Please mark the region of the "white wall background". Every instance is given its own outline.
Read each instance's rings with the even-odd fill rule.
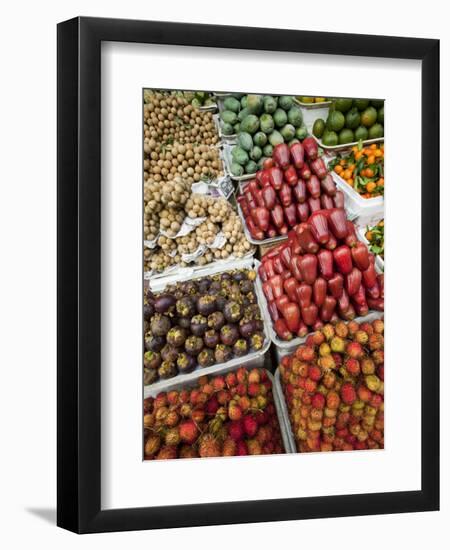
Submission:
[[[396,2],[380,0],[374,3],[346,3],[329,0],[313,3],[286,0],[282,3],[226,0],[217,2],[187,2],[179,0],[159,4],[134,0],[101,2],[97,0],[47,2],[18,1],[3,6],[0,37],[1,75],[0,97],[0,232],[2,245],[0,299],[0,363],[2,376],[0,384],[0,515],[1,519],[0,542],[6,548],[23,548],[30,544],[51,548],[94,548],[100,543],[112,549],[129,545],[187,549],[243,547],[272,548],[283,540],[297,546],[336,549],[361,546],[367,549],[389,547],[398,542],[413,550],[447,538],[447,527],[450,515],[449,469],[442,468],[442,511],[438,513],[411,514],[160,531],[78,537],[55,527],[56,407],[56,118],[56,23],[77,15],[181,21],[441,38],[441,98],[450,96],[450,44],[443,2]],[[449,133],[442,131],[442,281],[450,279],[447,239],[449,234],[449,197],[446,154],[450,148]],[[442,465],[450,463],[450,410],[447,389],[450,380],[446,358],[449,353],[444,349],[442,355]],[[448,101],[441,101],[441,127],[446,130],[450,122]],[[442,311],[449,306],[448,285],[442,285]],[[448,318],[442,317],[442,340],[450,329]],[[406,179],[397,185],[408,185]]]

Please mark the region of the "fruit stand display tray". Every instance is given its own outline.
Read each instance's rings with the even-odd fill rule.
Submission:
[[[366,226],[358,226],[356,229],[357,234],[359,239],[367,245],[370,251],[370,243],[366,237],[365,235],[366,231]],[[384,259],[379,255],[375,254],[375,265],[376,267],[379,271],[384,272]]]
[[[144,399],[150,397],[154,398],[162,391],[166,392],[183,389],[194,386],[199,377],[206,374],[213,375],[222,375],[241,367],[251,370],[253,368],[262,368],[262,364],[256,364],[254,360],[242,361],[239,365],[224,364],[220,365],[218,369],[213,372],[204,372],[208,369],[202,369],[201,373],[195,378],[190,379],[178,377],[168,380],[166,386],[157,388],[157,384],[144,387]],[[291,453],[295,452],[295,443],[292,447],[292,436],[289,418],[285,416],[287,409],[283,395],[280,391],[280,384],[277,384],[274,375],[264,368],[268,377],[272,384],[272,391],[274,403],[281,434],[283,445],[286,453]]]
[[[220,363],[207,367],[197,366],[192,372],[184,374],[179,374],[173,377],[155,382],[153,384],[144,386],[144,397],[148,396],[150,390],[161,391],[166,391],[166,388],[175,382],[183,383],[195,380],[201,376],[215,374],[225,367],[234,368],[248,364],[252,367],[262,367],[264,363],[264,356],[270,346],[271,340],[269,336],[266,317],[262,308],[263,304],[256,282],[258,278],[256,276],[255,283],[255,290],[263,324],[263,331],[265,338],[264,344],[261,350],[252,352],[242,357],[236,357],[224,363]],[[245,269],[257,269],[256,262],[253,258],[248,258],[231,261],[225,260],[223,262],[216,262],[195,271],[190,270],[186,271],[177,270],[176,274],[149,281],[149,288],[156,293],[162,292],[168,285],[183,281],[193,280],[215,274],[234,270]]]
[[[279,360],[284,356],[293,352],[299,345],[303,344],[310,333],[307,334],[303,337],[297,337],[287,341],[281,340],[274,331],[272,320],[270,316],[267,301],[264,295],[260,278],[257,276],[255,283],[259,302],[262,307],[261,311],[265,319],[265,326],[267,329],[271,340],[274,345],[278,360]],[[354,318],[358,322],[362,322],[371,320],[377,318],[382,318],[385,312],[370,311],[366,316]],[[255,259],[256,270],[261,264],[259,261]],[[377,268],[378,273],[382,271]]]

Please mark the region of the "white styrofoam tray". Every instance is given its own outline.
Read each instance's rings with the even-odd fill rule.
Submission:
[[[255,282],[255,289],[263,323],[263,331],[265,338],[264,346],[261,350],[247,354],[243,357],[236,357],[225,363],[216,364],[209,367],[203,367],[197,366],[192,372],[185,374],[179,374],[174,377],[158,381],[153,384],[144,387],[144,395],[150,388],[162,391],[174,381],[182,383],[197,379],[199,376],[213,374],[224,367],[230,366],[230,368],[237,367],[247,362],[251,362],[255,366],[262,366],[264,362],[264,355],[271,345],[266,322],[266,318],[262,310],[261,295]],[[194,272],[178,270],[176,274],[150,280],[149,287],[152,291],[158,293],[163,291],[167,285],[182,281],[191,280],[222,272],[240,269],[255,269],[255,260],[252,258],[248,258],[221,263],[217,262]]]
[[[287,437],[289,448],[293,448],[292,453],[298,453],[296,443],[295,437],[293,433],[292,428],[290,421],[289,412],[284,395],[283,387],[281,382],[280,371],[277,367],[274,377],[280,403],[280,408],[282,412],[282,416],[286,421],[286,429]],[[358,318],[354,320],[360,323],[363,322],[371,322],[377,319],[384,319],[384,312],[373,312],[362,318]]]
[[[272,384],[272,392],[277,416],[285,452],[290,454],[292,446],[291,441],[292,435],[289,435],[288,428],[290,425],[289,419],[284,417],[287,406],[282,404],[283,397],[280,393],[280,386],[275,383],[274,375],[264,368]],[[181,380],[180,377],[173,378],[168,381],[172,382],[162,389],[155,388],[155,385],[144,387],[144,399],[148,397],[156,397],[162,391],[167,392],[173,390],[177,390],[189,387],[195,386],[197,379],[207,373],[204,368],[196,378],[188,380]],[[250,360],[248,361],[243,361],[238,365],[222,364],[215,372],[210,374],[214,375],[225,374],[240,367],[244,367],[248,370],[255,368],[262,368],[262,366],[254,361]]]
[[[330,146],[324,145],[320,139],[313,135],[314,138],[320,147],[326,151],[332,152],[336,152],[343,151],[347,150],[354,146],[357,146],[359,142],[353,142],[345,144],[339,144],[334,146]],[[384,142],[384,136],[379,138],[364,140],[361,142],[364,146],[369,145],[375,143],[379,143]],[[322,117],[317,117],[320,118]]]

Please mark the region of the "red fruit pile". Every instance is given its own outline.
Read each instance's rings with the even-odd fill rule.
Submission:
[[[324,323],[339,319],[350,320],[357,316],[364,316],[371,310],[384,311],[384,276],[375,271],[375,258],[366,245],[357,240],[353,223],[346,219],[345,210],[338,208],[334,208],[327,210],[318,210],[311,215],[308,222],[299,224],[289,232],[288,240],[269,250],[263,257],[258,273],[276,334],[281,340],[290,340],[295,336],[304,337],[311,329],[316,330],[320,329]]]
[[[159,393],[155,398],[150,397],[144,400],[144,456],[145,460],[160,459],[277,454],[284,453],[278,421],[272,393],[272,384],[264,369],[256,369],[249,370],[241,367],[235,371],[211,377],[204,376],[199,378],[195,387]]]
[[[376,449],[384,447],[384,324],[382,320],[376,320],[371,323],[363,323],[338,321],[335,325],[327,324],[320,330],[308,336],[306,344],[298,347],[294,354],[283,358],[280,367],[281,381],[289,413],[290,421],[298,452]]]
[[[264,162],[264,168],[256,173],[256,178],[248,181],[242,189],[242,193],[237,199],[239,203],[248,229],[253,239],[258,240],[284,235],[298,223],[307,221],[310,215],[318,210],[344,206],[344,198],[342,192],[337,190],[334,182],[322,158],[318,158],[318,147],[316,142],[311,136],[302,141],[289,145],[283,143],[275,146],[272,157]]]

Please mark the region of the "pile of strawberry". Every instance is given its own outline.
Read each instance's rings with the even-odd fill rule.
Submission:
[[[300,142],[293,143],[289,146],[284,143],[275,146],[272,157],[265,161],[263,169],[256,173],[256,178],[244,184],[241,195],[237,199],[245,219],[246,225],[253,239],[260,241],[265,239],[287,234],[296,224],[307,220],[312,213],[318,210],[344,206],[344,197],[342,192],[337,190],[334,182],[322,158],[318,157],[318,147],[314,138],[309,137]]]
[[[303,337],[312,330],[319,330],[325,323],[339,319],[350,320],[357,316],[364,316],[371,310],[384,311],[384,276],[375,271],[375,258],[366,245],[357,239],[354,226],[346,217],[345,211],[339,207],[326,210],[320,210],[313,213],[306,223],[301,223],[288,233],[288,240],[273,248],[264,255],[258,273],[276,334],[281,339],[287,341],[296,336]]]
[[[281,381],[289,413],[290,421],[298,452],[376,449],[384,448],[384,324],[382,320],[376,320],[371,323],[363,323],[338,321],[335,325],[327,324],[319,331],[309,335],[305,344],[298,347],[294,354],[283,358],[280,367]]]
[[[278,454],[284,453],[278,421],[272,393],[272,385],[266,370],[255,368],[249,371],[243,367],[224,375],[206,376],[199,378],[195,387],[159,393],[155,398],[150,397],[144,400],[144,456],[146,460],[161,459]]]

